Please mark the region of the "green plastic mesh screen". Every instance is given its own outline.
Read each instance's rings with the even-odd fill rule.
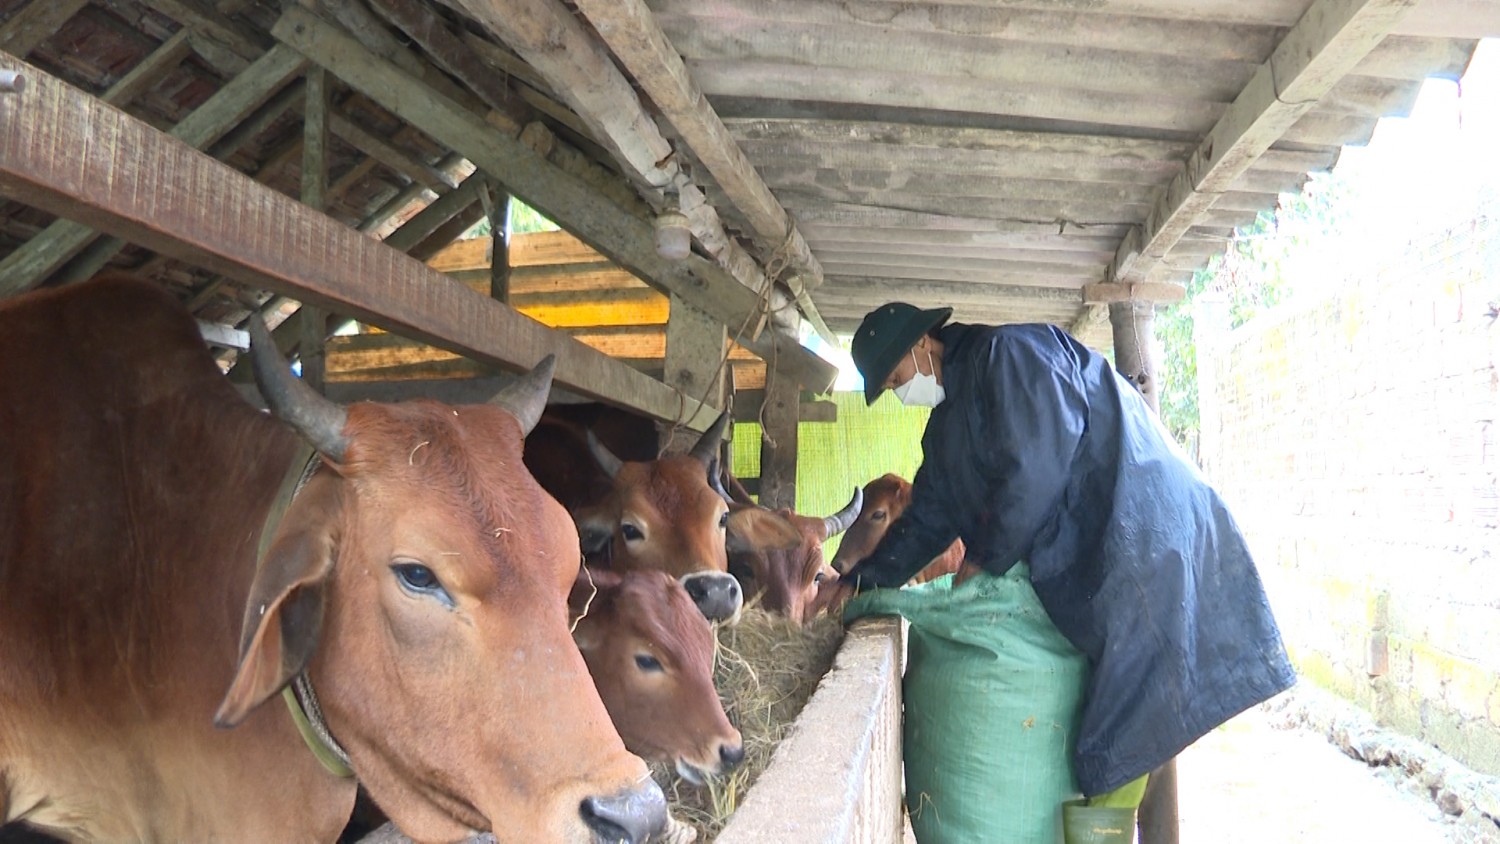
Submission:
[[[800,423],[798,432],[797,513],[825,517],[846,505],[854,489],[890,471],[911,480],[922,461],[921,438],[930,410],[926,408],[906,408],[890,394],[883,395],[873,406],[866,407],[862,392],[835,392],[831,398],[838,406],[836,423]],[[740,422],[734,427],[733,470],[736,477],[753,478],[760,476],[760,425]],[[834,537],[825,544],[825,554],[831,559],[841,537]]]

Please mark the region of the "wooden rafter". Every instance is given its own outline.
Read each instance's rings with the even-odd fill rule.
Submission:
[[[805,291],[821,284],[824,272],[794,223],[741,150],[690,74],[643,0],[576,0],[576,4],[615,56],[654,103],[752,227],[759,253],[764,261],[780,252],[791,273],[791,288],[802,306],[812,307]]]
[[[489,0],[454,0],[489,30],[507,43],[544,76],[588,126],[594,137],[608,148],[624,170],[657,207],[671,204],[665,194],[678,194],[677,203],[688,216],[696,240],[725,269],[755,292],[774,282],[726,232],[717,213],[681,167],[671,147],[641,103],[629,80],[616,68],[610,55],[575,17],[556,0],[526,0],[502,4]],[[789,220],[782,210],[783,226],[763,255],[769,258],[784,243],[794,271],[817,267],[798,234],[788,239]],[[796,276],[788,282],[805,317],[832,342],[833,338]],[[384,6],[412,5],[412,0],[376,0]],[[772,311],[790,310],[773,301]]]
[[[0,50],[23,58],[54,34],[60,27],[87,5],[87,0],[32,0],[27,6],[0,27]]]
[[[670,421],[682,414],[693,429],[704,430],[716,414],[654,380],[461,285],[451,283],[426,266],[267,187],[32,66],[0,54],[0,69],[24,72],[29,84],[23,95],[0,98],[0,194],[19,197],[60,216],[76,218],[137,243],[260,288],[273,290],[463,354],[487,365],[520,371],[550,352],[558,356],[557,382],[578,392]],[[69,156],[88,139],[110,138],[113,149],[128,150],[130,156]]]
[[[297,7],[289,7],[273,30],[275,36],[339,75],[345,82],[453,150],[460,152],[522,199],[631,272],[666,293],[675,293],[732,327],[751,324],[762,311],[760,299],[717,265],[695,256],[674,265],[655,253],[650,223],[623,211],[619,206],[601,198],[589,183],[555,166],[526,145],[494,129],[477,116],[370,53],[345,33]],[[782,373],[819,392],[828,389],[837,373],[835,368],[799,345],[796,340],[770,331],[758,338],[747,338],[744,343],[767,359],[775,357]]]
[[[1384,38],[1416,4],[1414,0],[1315,0],[1299,22],[1291,29],[1189,158],[1186,169],[1159,191],[1144,225],[1131,231],[1118,248],[1108,274],[1111,281],[1141,281],[1191,227],[1198,224],[1221,194],[1291,127],[1314,108],[1320,99]]]

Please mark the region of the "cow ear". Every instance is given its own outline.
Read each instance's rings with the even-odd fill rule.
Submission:
[[[621,581],[621,575],[612,571],[595,567],[581,566],[569,595],[569,609],[575,616],[583,611],[586,605],[599,594],[617,588]]]
[[[732,552],[742,552],[786,550],[800,546],[802,538],[798,530],[786,519],[777,513],[761,507],[749,507],[731,511],[727,525],[726,548]]]
[[[296,512],[286,517],[279,536],[264,557],[252,583],[243,621],[239,662],[234,677],[214,719],[218,727],[234,727],[255,708],[280,691],[308,664],[317,646],[326,602],[327,585],[333,570],[336,542],[332,525],[337,524],[336,488],[325,488],[321,503],[313,487],[321,485],[316,478],[298,499]]]
[[[603,551],[613,537],[614,527],[614,520],[603,508],[581,508],[572,514],[579,534],[581,550],[586,555],[596,554]]]

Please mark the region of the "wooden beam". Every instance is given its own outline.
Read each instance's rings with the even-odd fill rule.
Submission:
[[[328,164],[330,140],[330,106],[332,78],[324,69],[315,67],[307,70],[303,114],[303,139],[300,184],[300,200],[306,207],[320,212],[325,209],[328,189]],[[324,344],[330,315],[321,308],[304,304],[292,318],[299,323],[301,336],[298,351],[303,381],[320,393],[324,392],[326,368],[326,353]]]
[[[822,270],[796,226],[744,154],[689,73],[679,53],[668,40],[643,0],[574,0],[578,7],[626,70],[656,106],[750,224],[762,261],[780,254],[794,277],[793,292],[816,288],[822,281]]]
[[[655,253],[651,224],[600,198],[593,188],[577,176],[556,167],[523,143],[495,131],[483,120],[364,50],[348,35],[295,7],[289,7],[274,29],[274,34],[405,120],[418,126],[440,143],[466,156],[484,171],[504,183],[510,191],[606,256],[664,293],[676,293],[731,327],[752,323],[763,310],[757,296],[716,265],[695,255],[680,263],[668,262]],[[782,374],[820,392],[828,389],[837,374],[836,369],[786,336],[772,333],[744,344],[777,358]]]
[[[453,178],[414,158],[394,145],[359,126],[344,114],[336,112],[330,116],[330,127],[333,133],[361,151],[388,167],[395,172],[436,191],[455,188],[458,184]]]
[[[1416,4],[1416,0],[1315,0],[1192,153],[1185,170],[1159,191],[1144,225],[1131,231],[1118,248],[1108,276],[1111,281],[1140,281],[1171,249],[1180,238],[1206,214],[1216,198],[1305,115],[1315,108],[1319,100],[1386,36]]]
[[[101,96],[104,101],[120,107],[127,105],[139,95],[160,81],[162,75],[178,66],[191,52],[188,29],[183,28],[167,39],[106,90]]]
[[[490,269],[490,296],[498,301],[509,304],[512,293],[511,277],[512,271],[511,248],[514,201],[499,183],[486,181],[484,197],[488,197],[486,210],[491,230],[489,255]]]
[[[759,423],[760,409],[764,399],[764,389],[747,389],[737,391],[733,417],[735,423]],[[798,413],[799,423],[832,423],[837,421],[837,403],[829,401],[810,400],[804,396],[800,401]]]
[[[0,70],[24,71],[29,83],[25,95],[0,98],[0,194],[17,197],[57,215],[75,218],[157,251],[232,277],[240,283],[277,292],[464,354],[484,364],[516,371],[530,367],[546,353],[558,355],[557,382],[575,391],[664,420],[675,420],[685,408],[686,425],[700,431],[712,423],[716,410],[698,406],[663,385],[442,276],[421,263],[300,204],[32,66],[0,54]],[[117,156],[74,156],[59,153],[106,141]]]
[[[462,184],[453,190],[440,196],[385,239],[387,245],[404,252],[411,250],[455,216],[479,201],[478,190],[482,188],[484,177],[476,171]]]
[[[306,62],[295,50],[279,46],[267,52],[244,72],[227,83],[170,131],[171,136],[197,149],[204,149],[238,124],[302,69]],[[91,243],[99,234],[92,229],[70,219],[59,219],[0,261],[0,298],[14,295],[34,287]],[[28,91],[23,100],[31,100],[35,95]],[[26,202],[28,198],[23,195],[17,201]]]
[[[1145,282],[1135,283],[1103,283],[1084,285],[1081,298],[1085,304],[1109,304],[1134,301],[1138,302],[1169,303],[1180,301],[1185,295],[1185,288],[1176,284]]]
[[[64,24],[87,5],[87,0],[32,0],[23,9],[0,26],[0,50],[22,58],[48,39]]]

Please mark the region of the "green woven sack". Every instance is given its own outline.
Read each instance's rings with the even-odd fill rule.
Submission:
[[[1088,671],[1087,661],[1051,623],[1031,586],[1026,565],[1020,563],[1003,576],[979,575],[954,588],[951,575],[920,586],[862,593],[845,606],[845,621],[868,615],[900,615],[909,621],[908,657],[903,686],[905,712],[903,725],[906,801],[917,840],[923,844],[1051,844],[1062,841],[1061,805],[1078,794],[1070,762]]]

